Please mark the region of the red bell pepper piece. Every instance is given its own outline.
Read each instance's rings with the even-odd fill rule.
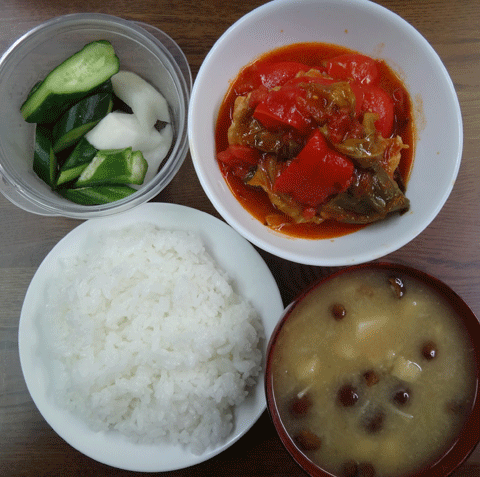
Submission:
[[[369,86],[364,93],[363,105],[362,106],[363,111],[370,111],[378,114],[379,118],[375,123],[376,129],[386,138],[391,136],[393,128],[394,118],[394,103],[391,97],[381,88],[377,86]]]
[[[320,131],[316,130],[300,153],[277,178],[274,184],[274,190],[280,193],[289,194],[300,203],[314,208],[319,205],[332,195],[345,191],[353,180],[354,166],[350,159],[330,148]]]
[[[217,156],[218,161],[225,165],[234,175],[243,178],[250,169],[257,164],[260,158],[260,152],[257,150],[248,146],[240,145],[229,145],[227,149],[218,153]]]
[[[380,76],[375,60],[367,56],[354,53],[337,56],[327,61],[327,73],[334,78],[340,80],[347,80],[352,79],[357,82],[365,85],[378,84]]]
[[[302,63],[285,61],[287,62],[282,62],[268,63],[259,65],[257,72],[261,82],[265,86],[269,89],[282,85],[302,71],[305,72],[312,68]]]
[[[244,95],[262,86],[271,89],[284,84],[290,79],[295,77],[298,72],[303,71],[307,71],[311,68],[303,63],[288,61],[283,62],[263,63],[254,63],[243,71],[241,75],[241,79],[235,86],[236,94],[240,95]]]
[[[268,97],[269,91],[265,86],[261,85],[259,87],[250,92],[249,101],[249,107],[253,109],[255,109],[256,106],[263,101]]]
[[[356,97],[356,112],[358,116],[368,111],[378,114],[379,118],[375,123],[376,130],[384,137],[387,138],[391,136],[393,130],[395,103],[388,93],[379,86],[369,85],[370,86],[356,85],[351,85]]]
[[[311,123],[311,118],[301,110],[298,102],[298,98],[305,95],[305,91],[300,88],[285,86],[278,90],[270,91],[266,98],[257,105],[252,116],[259,121],[262,125],[268,129],[273,129],[284,126],[292,127],[300,131],[306,130]]]

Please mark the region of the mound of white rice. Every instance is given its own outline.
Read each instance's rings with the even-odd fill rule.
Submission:
[[[47,287],[43,328],[53,364],[53,389],[63,406],[80,416],[95,430],[116,430],[136,441],[181,443],[197,454],[222,442],[231,432],[233,425],[233,407],[242,403],[260,371],[262,355],[260,348],[263,331],[259,317],[250,304],[235,293],[227,275],[214,263],[197,235],[180,231],[162,231],[149,223],[98,236],[90,241],[80,255],[62,261],[61,270]]]

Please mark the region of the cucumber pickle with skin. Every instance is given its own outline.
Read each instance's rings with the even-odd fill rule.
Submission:
[[[70,108],[60,117],[58,122],[53,126],[54,150],[56,153],[73,145],[89,131],[112,110],[113,102],[112,93],[101,93],[97,94],[93,94],[84,98]]]
[[[65,183],[72,181],[80,176],[80,175],[96,155],[98,151],[95,147],[91,145],[84,136],[77,144],[73,150],[69,155],[60,169],[60,172],[57,181],[57,187]]]
[[[34,86],[20,109],[22,116],[27,122],[36,123],[51,123],[55,121],[71,106],[92,92],[119,71],[120,64],[112,45],[107,40],[98,40],[90,43],[52,70],[41,83]]]
[[[122,199],[136,192],[137,190],[127,185],[105,185],[103,186],[97,186],[74,189],[59,189],[59,194],[73,202],[83,205],[94,205],[105,204]]]
[[[53,189],[56,187],[57,160],[53,148],[50,131],[46,128],[41,126],[36,126],[35,143],[33,165],[33,169],[38,176]]]

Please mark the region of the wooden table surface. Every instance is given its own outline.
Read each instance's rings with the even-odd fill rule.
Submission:
[[[386,259],[411,265],[436,276],[454,288],[467,302],[476,314],[480,316],[480,142],[480,2],[476,0],[380,0],[381,4],[397,13],[419,30],[434,47],[450,73],[459,97],[464,121],[464,153],[459,175],[449,199],[433,223],[413,241]],[[17,345],[18,322],[23,299],[30,281],[40,263],[57,242],[82,221],[67,218],[34,216],[16,207],[0,194],[0,476],[82,476],[133,475],[96,462],[74,450],[54,432],[38,412],[27,390],[21,371]],[[146,22],[163,30],[176,40],[187,56],[194,79],[205,56],[219,36],[236,20],[264,2],[259,0],[71,0],[64,2],[53,0],[0,0],[0,54],[20,35],[41,22],[59,15],[78,12],[97,12],[113,14],[127,19]],[[222,454],[206,462],[180,471],[163,473],[168,477],[193,476],[305,476],[282,447],[266,412],[246,435]],[[190,157],[189,155],[172,183],[154,200],[191,206],[219,217],[198,182]],[[285,305],[303,288],[317,277],[329,273],[333,269],[305,266],[285,261],[260,251],[275,276]],[[480,448],[478,448],[457,472],[456,476],[480,476]]]

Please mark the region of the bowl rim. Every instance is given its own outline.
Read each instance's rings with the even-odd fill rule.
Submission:
[[[435,276],[411,266],[394,262],[379,261],[368,263],[359,264],[338,270],[317,279],[298,294],[296,298],[286,307],[271,336],[267,348],[265,371],[265,392],[267,400],[267,410],[276,432],[283,445],[296,463],[312,477],[332,477],[330,473],[320,468],[295,446],[280,418],[273,388],[272,367],[272,355],[280,333],[293,311],[304,298],[323,284],[339,276],[362,270],[385,271],[396,273],[419,281],[444,297],[446,301],[462,320],[473,349],[476,375],[474,397],[468,417],[465,421],[461,430],[448,449],[432,463],[428,464],[407,477],[446,477],[452,473],[467,460],[480,441],[480,344],[475,344],[475,339],[480,333],[480,322],[478,318],[462,297],[455,292],[449,285]]]
[[[428,53],[442,77],[450,93],[454,115],[452,122],[458,135],[455,141],[454,161],[448,183],[434,206],[425,213],[420,222],[414,221],[405,233],[400,236],[390,237],[373,249],[352,250],[349,236],[361,236],[361,241],[367,244],[370,240],[367,230],[376,228],[379,224],[372,224],[354,233],[332,239],[322,239],[316,240],[291,237],[272,230],[264,233],[254,217],[241,206],[231,210],[231,203],[224,201],[223,190],[217,193],[216,189],[219,179],[217,175],[210,177],[208,167],[204,164],[201,148],[202,136],[195,131],[195,123],[201,122],[199,101],[204,87],[207,83],[207,71],[215,68],[215,59],[220,54],[223,42],[227,41],[231,35],[252,25],[257,15],[271,12],[292,4],[290,0],[274,0],[260,6],[243,16],[227,29],[215,43],[205,58],[197,74],[192,91],[192,98],[189,111],[189,144],[193,164],[202,187],[214,207],[229,224],[255,245],[281,258],[302,264],[324,266],[346,266],[378,259],[398,250],[421,234],[433,221],[445,204],[452,191],[460,168],[463,148],[463,125],[460,105],[453,82],[442,60],[424,36],[402,17],[383,6],[367,0],[349,0],[344,2],[383,15],[391,22],[402,26]],[[309,245],[315,241],[346,243],[350,251],[344,255],[331,255],[327,250],[317,253]],[[332,0],[299,0],[297,4],[331,4]],[[259,56],[251,54],[251,62]],[[215,113],[215,121],[218,113],[218,106]],[[225,94],[229,85],[225,85]],[[416,143],[418,147],[419,141],[417,136]],[[228,190],[226,182],[224,188]],[[390,217],[387,221],[397,217]]]
[[[182,113],[169,155],[164,161],[162,177],[154,176],[151,181],[130,196],[111,203],[87,206],[70,202],[65,199],[61,201],[61,206],[50,200],[44,201],[41,193],[25,186],[7,171],[0,162],[0,192],[16,206],[38,215],[61,216],[84,219],[104,216],[121,212],[136,207],[158,195],[172,180],[182,165],[188,153],[188,110],[193,83],[190,66],[184,53],[176,42],[167,33],[147,23],[129,20],[113,15],[101,13],[72,13],[51,18],[32,28],[15,40],[0,57],[0,71],[18,47],[46,31],[71,24],[75,29],[84,29],[87,23],[93,27],[100,27],[108,29],[115,25],[121,28],[121,33],[125,38],[127,33],[135,34],[133,41],[144,40],[154,55],[167,61],[168,72],[175,84]]]

